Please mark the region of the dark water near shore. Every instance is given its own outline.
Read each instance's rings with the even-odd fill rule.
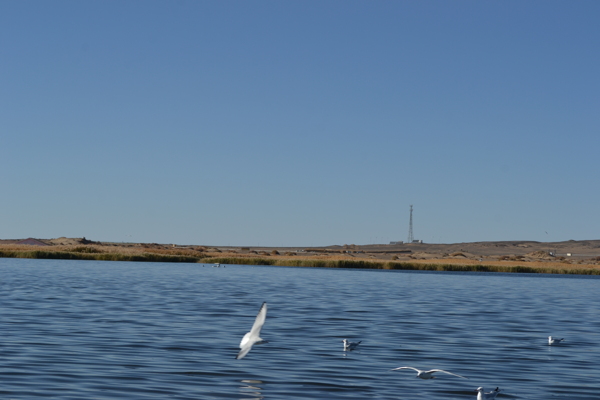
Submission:
[[[131,263],[79,261],[0,259],[0,398],[9,399],[474,399],[477,386],[504,389],[498,399],[600,399],[600,278],[592,277],[474,273],[439,273],[234,266],[216,268],[194,264]],[[262,302],[267,300],[270,310],[261,336],[270,342],[256,347],[242,360],[234,360],[242,336],[249,330]],[[398,366],[414,366],[422,369],[439,368],[466,376],[468,380],[441,373],[437,380],[419,380],[412,371],[389,372]],[[341,339],[363,340],[358,351],[344,353]],[[547,346],[547,335],[567,338],[563,346]]]

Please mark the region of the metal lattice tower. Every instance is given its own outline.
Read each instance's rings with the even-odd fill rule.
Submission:
[[[413,236],[413,216],[412,218],[413,210],[413,205],[410,205],[410,213],[409,230],[407,243],[412,243],[414,239]]]

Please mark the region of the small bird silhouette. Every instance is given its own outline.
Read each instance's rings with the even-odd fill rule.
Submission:
[[[477,400],[494,400],[498,394],[500,390],[498,387],[494,390],[485,394],[483,387],[480,387],[476,389],[478,393],[477,398]]]
[[[564,338],[557,339],[559,338],[554,338],[551,336],[549,336],[548,339],[548,344],[550,345],[554,345],[558,344],[563,341],[564,341]]]
[[[344,351],[350,351],[355,350],[362,341],[356,342],[349,342],[347,339],[343,339],[344,347]]]

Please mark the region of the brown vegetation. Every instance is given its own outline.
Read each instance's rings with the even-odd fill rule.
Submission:
[[[578,273],[600,272],[600,241],[565,242],[548,244],[533,242],[464,243],[451,245],[417,244],[405,245],[368,245],[364,246],[350,245],[315,248],[272,248],[181,246],[152,243],[102,243],[84,239],[59,238],[42,241],[48,246],[16,245],[16,241],[0,240],[0,257],[89,259],[123,261],[154,261],[256,264],[302,266],[319,266],[361,268],[407,269],[468,270],[515,272],[548,271],[572,271]],[[555,254],[554,248],[562,255]]]

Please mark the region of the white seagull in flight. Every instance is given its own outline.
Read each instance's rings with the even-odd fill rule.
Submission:
[[[417,371],[417,377],[423,379],[433,379],[436,377],[432,375],[436,372],[441,372],[459,377],[466,379],[468,379],[466,377],[446,371],[439,369],[434,369],[426,371],[423,371],[416,368],[410,367],[400,367],[398,368],[392,369],[392,371],[404,369],[411,369],[415,371]]]
[[[483,387],[480,387],[476,389],[478,393],[477,398],[477,400],[494,400],[498,394],[500,390],[498,387],[494,390],[485,394]]]
[[[551,336],[549,336],[548,339],[548,344],[551,345],[559,344],[560,342],[564,341],[564,338],[558,339],[559,338],[554,338]]]
[[[240,351],[236,357],[236,359],[242,359],[251,349],[253,345],[257,344],[268,343],[260,337],[260,332],[265,322],[267,311],[267,303],[263,302],[253,325],[250,332],[246,333],[240,343]]]
[[[344,347],[344,351],[350,351],[355,350],[362,341],[356,342],[349,342],[347,339],[343,339]]]

